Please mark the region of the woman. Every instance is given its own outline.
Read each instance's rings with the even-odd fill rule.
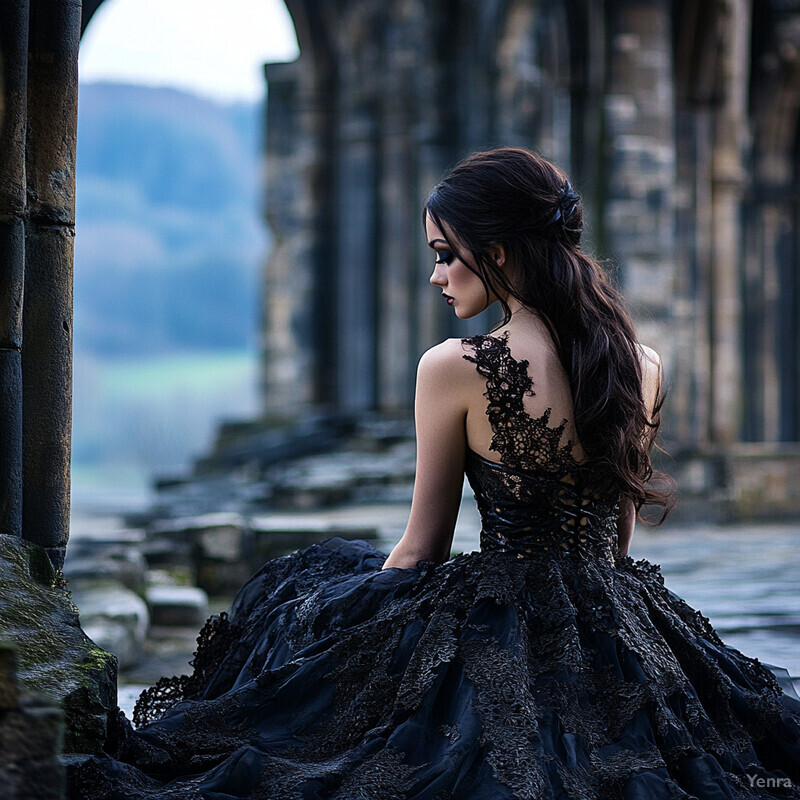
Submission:
[[[659,423],[661,372],[658,355],[638,344],[620,299],[594,261],[580,250],[581,201],[562,172],[530,151],[506,148],[469,156],[434,189],[425,205],[424,224],[436,260],[431,282],[463,320],[499,302],[504,318],[491,334],[442,342],[420,361],[416,402],[418,466],[408,528],[388,558],[365,542],[334,538],[265,564],[239,593],[230,611],[204,628],[192,677],[158,682],[137,704],[138,730],[121,717],[108,747],[115,758],[94,758],[72,772],[73,792],[83,798],[317,798],[433,800],[714,798],[800,797],[800,703],[782,694],[774,675],[757,661],[725,646],[704,617],[666,589],[657,566],[627,557],[637,511],[646,503],[669,509],[670,492],[655,487],[649,453]],[[482,515],[481,550],[448,559],[465,470]]]

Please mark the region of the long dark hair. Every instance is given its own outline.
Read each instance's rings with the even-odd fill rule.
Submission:
[[[643,396],[641,355],[633,325],[621,297],[600,265],[580,248],[583,206],[563,171],[540,156],[523,148],[501,148],[472,154],[458,164],[430,193],[423,212],[438,226],[457,258],[460,246],[468,249],[488,296],[499,296],[504,315],[500,327],[510,321],[511,313],[505,297],[514,297],[527,308],[539,313],[549,330],[572,391],[575,429],[589,463],[639,509],[646,504],[662,507],[661,522],[674,504],[668,478],[653,471],[650,454],[659,426],[663,395],[660,387],[652,419]],[[501,270],[491,256],[490,245],[503,245],[512,270]]]

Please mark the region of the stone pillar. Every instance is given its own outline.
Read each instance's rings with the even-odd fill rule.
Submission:
[[[72,356],[72,265],[74,230],[75,160],[77,121],[77,63],[81,18],[81,0],[31,0],[29,32],[26,165],[27,173],[27,219],[25,233],[25,258],[22,359],[23,433],[23,537],[44,547],[57,569],[62,565],[69,532],[69,479],[71,434]]]
[[[413,160],[405,132],[391,123],[393,115],[390,111],[387,121],[395,130],[385,132],[381,157],[381,235],[376,251],[381,268],[378,274],[377,341],[377,405],[383,409],[407,409],[409,404],[409,384],[414,380],[410,365],[416,358],[411,352],[412,342],[411,326],[415,313],[412,300],[415,268],[424,272],[424,264],[418,264],[413,257],[416,249],[410,246],[415,237],[422,237],[415,193],[409,190],[414,175]]]
[[[1,88],[3,106],[0,110],[0,254],[0,409],[0,532],[20,536],[22,532],[22,309],[25,249],[24,223],[26,204],[25,148],[28,20],[29,16],[28,0],[6,0],[0,7],[0,55],[2,59],[0,77],[4,84]]]
[[[781,437],[781,405],[780,401],[781,375],[779,354],[781,349],[780,332],[781,316],[780,311],[781,291],[780,258],[781,250],[785,248],[794,220],[778,202],[765,206],[762,213],[763,259],[762,266],[763,316],[765,323],[763,334],[761,359],[763,366],[763,433],[760,439],[767,442],[778,442]],[[749,396],[749,387],[743,386],[743,396]]]
[[[380,239],[377,229],[377,164],[375,145],[375,122],[371,115],[355,109],[347,113],[339,128],[338,173],[335,216],[337,229],[336,272],[338,279],[336,300],[337,320],[337,407],[345,413],[374,409],[376,398],[376,292],[382,265],[377,262],[377,246]]]
[[[675,280],[674,246],[675,234],[672,188],[675,180],[674,135],[674,112],[670,9],[667,4],[650,0],[632,0],[609,7],[609,87],[605,100],[606,151],[608,162],[608,182],[603,221],[603,239],[611,255],[619,261],[622,289],[638,323],[640,340],[659,350],[669,373],[675,354],[675,332],[672,326],[670,302],[674,294]]]
[[[534,148],[577,178],[572,171],[571,154],[571,110],[570,91],[580,81],[570,82],[569,56],[570,38],[565,5],[518,0],[507,5],[496,45],[497,74],[494,125],[498,143]]]
[[[264,414],[268,422],[295,421],[310,413],[336,410],[336,286],[334,198],[338,62],[332,51],[331,39],[336,30],[326,15],[330,8],[307,0],[285,0],[294,22],[301,54],[297,62],[267,65],[266,213],[275,241],[266,266],[263,379]]]
[[[425,27],[425,10],[413,3],[405,18],[398,21],[392,35],[396,46],[382,52],[385,86],[379,99],[379,173],[378,200],[380,217],[375,269],[377,274],[377,358],[376,371],[378,407],[385,410],[408,409],[412,400],[416,360],[415,335],[417,312],[414,288],[417,277],[426,275],[427,262],[416,259],[417,248],[413,246],[423,238],[421,223],[421,205],[417,196],[415,180],[418,152],[416,134],[425,107],[424,100],[415,93],[414,66],[420,59],[420,41],[413,35]]]
[[[292,417],[310,406],[314,398],[314,371],[312,330],[314,278],[312,267],[314,234],[309,225],[314,203],[309,196],[309,159],[313,157],[313,149],[309,146],[308,133],[300,128],[298,116],[310,100],[301,101],[302,86],[300,73],[306,66],[302,57],[300,61],[265,65],[265,72],[268,83],[267,108],[266,189],[266,215],[273,239],[265,271],[264,294],[262,394],[266,416],[274,420]]]
[[[740,272],[741,266],[741,208],[746,172],[743,160],[749,130],[747,100],[751,8],[749,0],[725,0],[721,4],[719,45],[721,50],[719,63],[722,101],[714,117],[712,163],[712,228],[711,281],[713,301],[710,308],[712,360],[710,389],[711,395],[710,439],[713,443],[727,444],[739,441],[741,430],[741,412],[742,373]]]
[[[800,352],[800,311],[797,307],[799,280],[797,267],[800,254],[798,243],[798,198],[796,188],[796,135],[800,109],[800,29],[795,16],[773,9],[773,34],[770,39],[756,38],[756,51],[753,55],[754,73],[751,77],[752,156],[753,178],[746,200],[743,301],[745,367],[743,380],[745,439],[766,442],[797,441],[800,431],[797,398]]]

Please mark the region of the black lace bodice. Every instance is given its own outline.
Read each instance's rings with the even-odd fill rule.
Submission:
[[[482,521],[481,548],[516,552],[519,557],[551,557],[556,554],[589,553],[612,559],[617,547],[616,521],[619,511],[616,495],[593,477],[591,468],[573,458],[575,443],[570,440],[563,442],[567,419],[556,426],[550,426],[551,408],[546,409],[540,417],[532,417],[524,408],[524,397],[534,394],[527,361],[513,359],[506,336],[483,335],[462,340],[467,352],[464,358],[475,363],[479,373],[486,378],[487,414],[493,433],[490,449],[500,454],[501,463],[491,461],[468,449],[466,463],[466,474],[475,494]]]

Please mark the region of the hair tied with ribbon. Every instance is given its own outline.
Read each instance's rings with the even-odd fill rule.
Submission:
[[[570,226],[569,222],[576,212],[580,203],[580,196],[573,188],[568,179],[560,190],[556,204],[556,210],[548,222],[546,227],[551,228],[558,225],[561,231],[577,234],[580,234],[583,230],[582,226]]]

